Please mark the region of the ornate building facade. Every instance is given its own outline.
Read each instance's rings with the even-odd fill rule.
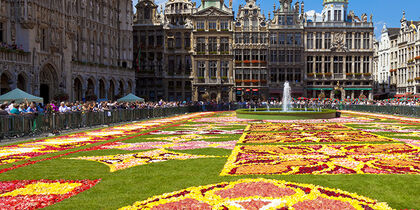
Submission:
[[[420,21],[408,21],[405,16],[405,11],[401,20],[401,26],[397,41],[398,49],[396,56],[397,63],[396,70],[394,74],[396,84],[397,92],[400,96],[409,96],[415,94],[420,95],[420,37],[419,33]]]
[[[202,0],[201,4],[193,13],[192,17],[194,29],[192,34],[193,46],[194,50],[192,58],[192,64],[193,68],[192,75],[193,79],[192,84],[194,101],[207,100],[222,102],[223,101],[234,101],[233,51],[232,47],[233,35],[233,23],[234,17],[231,0],[228,8],[224,3],[224,0]]]
[[[303,56],[304,50],[302,37],[304,30],[303,25],[304,3],[300,4],[297,1],[294,5],[292,0],[280,0],[280,6],[278,9],[274,8],[273,17],[268,23],[270,35],[269,48],[269,69],[270,73],[269,92],[270,98],[281,99],[283,92],[284,84],[287,80],[290,84],[292,92],[292,96],[296,97],[303,96],[305,84],[303,80],[303,73],[304,67]]]
[[[410,97],[415,95],[420,98],[420,21],[410,21],[406,19],[404,11],[401,21],[400,20],[401,26],[398,28],[387,28],[385,25],[381,34],[381,39],[378,41],[377,46],[378,61],[375,65],[375,69],[378,69],[375,75],[375,82],[378,86],[378,93],[382,93],[385,92],[390,97]],[[384,86],[390,86],[388,91]],[[387,85],[387,80],[389,81]]]
[[[113,0],[102,1],[86,0],[69,1],[63,0],[51,0],[37,1],[33,0],[17,1],[10,1],[0,0],[0,36],[1,42],[0,59],[1,93],[18,87],[30,93],[43,97],[45,102],[55,99],[70,100],[114,99],[135,90],[134,72],[132,68],[132,0],[119,1]]]
[[[192,70],[192,42],[193,22],[192,17],[195,7],[195,3],[192,3],[191,0],[169,0],[165,6],[165,21],[164,25],[165,41],[165,51],[164,62],[166,65],[166,70],[164,75],[165,81],[165,98],[171,101],[192,101],[192,83],[190,78]]]
[[[163,29],[164,16],[158,12],[158,7],[153,0],[141,0],[136,5],[136,13],[134,17],[133,28],[133,46],[134,60],[133,66],[136,73],[136,95],[140,96],[147,100],[155,101],[165,97],[164,79],[163,77],[165,64],[162,61],[164,57],[165,40],[165,35]]]
[[[268,99],[268,71],[267,67],[268,43],[268,26],[265,18],[255,0],[246,0],[246,4],[242,7],[240,4],[235,24],[234,22],[234,58],[235,60],[234,65],[236,96],[236,101],[242,101],[255,100],[261,98]]]
[[[305,64],[306,96],[311,97],[320,97],[344,99],[365,98],[373,99],[373,80],[372,76],[374,49],[373,45],[374,29],[371,16],[369,21],[367,15],[363,14],[360,18],[354,15],[353,11],[348,12],[348,0],[324,0],[324,8],[321,15],[315,15],[310,18],[306,16],[304,26],[305,34],[304,38],[305,42]]]

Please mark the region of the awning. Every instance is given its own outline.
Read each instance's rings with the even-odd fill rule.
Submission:
[[[333,88],[306,88],[309,90],[333,90]]]
[[[406,96],[402,94],[398,94],[393,97],[397,98],[401,98]]]
[[[344,88],[344,90],[372,90],[372,88]]]

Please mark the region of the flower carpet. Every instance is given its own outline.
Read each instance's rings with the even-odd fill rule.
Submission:
[[[110,167],[110,172],[113,172],[129,168],[136,166],[144,165],[152,163],[168,161],[169,160],[183,160],[190,159],[207,158],[211,158],[216,156],[193,155],[168,151],[164,149],[159,149],[155,150],[138,153],[103,156],[79,157],[73,159],[84,160],[95,161],[106,165]]]
[[[0,181],[0,209],[36,209],[43,208],[76,195],[96,185],[100,180],[72,180],[68,181],[60,180],[55,181],[49,180],[24,180],[20,181]]]
[[[279,174],[283,175],[296,174],[314,174],[318,175],[323,174],[420,174],[420,149],[411,145],[403,144],[364,144],[362,145],[284,145],[280,146],[266,145],[237,146],[234,150],[221,174],[222,175],[274,174]]]
[[[341,118],[325,120],[246,120],[236,118],[235,112],[208,112],[182,115],[133,123],[6,146],[0,147],[0,209],[37,209],[47,207],[51,209],[246,209],[419,209],[420,179],[420,126],[416,121],[404,118],[361,114],[355,113],[343,114]]]
[[[218,209],[327,209],[331,210],[356,209],[372,209],[383,210],[392,209],[385,203],[381,203],[366,197],[336,189],[325,188],[313,185],[274,180],[262,179],[244,179],[233,182],[229,182],[197,187],[193,187],[172,193],[168,193],[150,198],[144,201],[136,202],[134,205],[121,208],[119,210],[144,209],[201,209],[205,210]]]
[[[124,136],[132,135],[140,132],[159,127],[198,117],[209,115],[211,113],[195,113],[193,114],[183,115],[175,117],[153,120],[150,121],[124,125],[108,128],[68,135],[25,143],[9,146],[2,147],[0,150],[0,165],[28,159],[34,157],[60,151],[68,150],[94,143],[106,141]]]
[[[320,131],[316,132],[306,131],[304,132],[278,132],[274,133],[270,132],[256,132],[246,133],[240,138],[239,143],[299,143],[306,142],[304,143],[323,142],[396,142],[392,139],[361,131]]]
[[[153,142],[131,143],[127,143],[117,142],[101,146],[97,149],[115,149],[131,151],[138,150],[146,150],[162,148],[170,149],[175,150],[187,150],[205,148],[220,148],[233,150],[236,144],[236,141],[213,142],[203,141],[180,142],[175,143],[165,142],[157,142]]]

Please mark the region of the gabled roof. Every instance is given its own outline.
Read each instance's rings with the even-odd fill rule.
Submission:
[[[193,15],[197,15],[214,16],[232,16],[233,14],[234,13],[217,8],[213,6],[209,7],[205,7],[207,8],[200,10],[193,14]]]
[[[387,28],[389,36],[392,36],[400,33],[400,28]]]

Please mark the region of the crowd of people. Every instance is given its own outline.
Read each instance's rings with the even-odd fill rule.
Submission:
[[[245,108],[257,106],[264,107],[268,105],[276,107],[282,105],[282,101],[273,100],[267,101],[227,103],[218,103],[214,101],[204,102],[166,102],[162,100],[158,102],[113,102],[109,101],[97,102],[92,101],[90,102],[60,102],[52,101],[51,103],[45,104],[26,101],[22,103],[17,103],[14,101],[4,103],[0,105],[0,115],[13,115],[11,116],[38,114],[49,113],[89,112],[98,112],[123,109],[149,109],[187,106],[191,106],[195,105],[201,107],[200,111],[215,111],[230,110],[236,107],[241,108]],[[349,100],[320,99],[314,98],[310,99],[306,98],[294,98],[291,102],[292,105],[309,107],[316,106],[335,106],[337,107],[341,105],[364,105],[387,106],[420,106],[420,100],[415,98],[396,99],[376,100],[361,100],[357,99],[353,100],[347,99]]]
[[[175,107],[188,106],[192,103],[182,102],[166,102],[162,100],[158,102],[113,102],[109,101],[97,102],[92,101],[90,102],[81,102],[77,101],[73,103],[67,102],[59,102],[53,101],[50,103],[46,104],[31,102],[26,101],[22,103],[17,103],[14,101],[9,102],[5,102],[0,105],[0,115],[10,115],[14,116],[23,115],[37,114],[50,113],[58,113],[81,112],[96,112],[116,110],[123,109],[145,109],[162,108]]]

